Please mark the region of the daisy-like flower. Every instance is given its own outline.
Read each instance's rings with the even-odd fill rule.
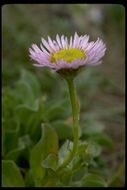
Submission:
[[[98,38],[96,42],[92,41],[93,42],[88,42],[89,38],[89,35],[79,36],[76,32],[73,39],[72,35],[68,41],[68,38],[63,35],[60,37],[57,33],[56,38],[56,40],[52,40],[49,36],[47,42],[46,40],[42,38],[42,43],[40,44],[40,48],[35,44],[34,43],[30,49],[29,47],[30,56],[33,60],[37,62],[34,66],[41,67],[48,67],[56,71],[62,76],[63,76],[66,81],[67,82],[69,91],[72,108],[73,120],[74,125],[73,132],[74,138],[73,142],[73,146],[71,150],[67,155],[61,164],[57,169],[56,172],[59,174],[63,169],[67,167],[67,166],[75,156],[77,152],[78,148],[79,128],[79,116],[80,108],[78,99],[75,86],[74,83],[74,78],[80,70],[80,68],[84,67],[88,65],[93,66],[101,63],[101,59],[104,55],[106,50],[106,47],[102,40]]]
[[[68,41],[68,38],[63,35],[60,37],[57,33],[56,38],[56,40],[52,40],[49,36],[47,41],[43,38],[42,37],[42,42],[40,45],[40,49],[36,44],[32,44],[32,48],[29,48],[30,56],[33,60],[37,62],[38,63],[33,65],[35,66],[40,67],[48,67],[52,69],[57,71],[64,70],[73,70],[89,65],[89,66],[93,66],[101,63],[101,59],[104,55],[105,53],[106,47],[102,40],[98,38],[95,42],[93,41],[89,42],[89,35],[79,36],[76,32],[73,39],[72,35]]]

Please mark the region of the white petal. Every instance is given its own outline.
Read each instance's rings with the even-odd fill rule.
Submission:
[[[56,38],[57,42],[60,48],[62,48],[62,45],[60,41],[59,35],[57,33]]]
[[[42,37],[42,41],[43,45],[48,49],[46,50],[52,51],[52,50],[47,41],[43,38]]]
[[[62,35],[61,40],[63,50],[64,48],[65,43],[64,39],[64,35]]]
[[[70,40],[69,48],[72,48],[72,37],[71,35]]]
[[[40,46],[44,53],[46,53],[48,56],[49,54],[48,50],[47,52],[46,50],[42,45],[41,43]]]

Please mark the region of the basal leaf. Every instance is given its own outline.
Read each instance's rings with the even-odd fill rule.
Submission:
[[[30,85],[25,81],[18,81],[15,86],[15,89],[13,91],[15,97],[16,103],[17,101],[19,105],[23,105],[21,104],[25,105],[24,104],[28,106],[28,107],[32,106],[34,105],[32,105],[35,99],[33,92]]]
[[[99,156],[99,155],[101,152],[101,147],[97,144],[91,141],[87,141],[89,142],[80,142],[78,146],[77,156],[79,156],[81,161],[85,163],[85,161],[87,165],[88,164],[92,158]]]
[[[17,146],[18,147],[14,149],[10,151],[9,151],[5,158],[9,160],[13,160],[16,161],[19,155],[22,154],[27,147],[29,148],[32,142],[31,141],[30,137],[27,135],[24,136],[19,138]],[[27,151],[28,153],[28,150]]]
[[[18,106],[16,106],[16,108],[19,107],[27,107],[28,109],[35,110],[35,111],[38,110],[38,98],[40,94],[40,85],[37,79],[33,74],[26,70],[22,69],[21,72],[21,76],[18,82],[16,82],[15,87],[13,90],[13,95],[15,98],[16,103],[17,101]]]
[[[86,150],[86,154],[90,155],[91,157],[95,157],[99,156],[101,152],[101,148],[97,143],[90,141],[88,142],[88,146]]]
[[[10,121],[8,118],[8,122],[6,121],[5,120],[6,124],[4,124],[2,130],[3,134],[3,138],[2,145],[4,149],[4,153],[5,155],[10,151],[16,148],[17,146],[19,132],[20,126],[19,127],[19,122],[13,118],[14,119],[10,119]]]
[[[90,135],[98,133],[102,133],[102,132],[104,129],[104,125],[101,123],[94,120],[89,119],[91,120],[86,121],[84,126],[82,128],[82,133],[85,134]]]
[[[38,111],[39,108],[39,100],[37,99],[31,101],[32,103],[28,104],[28,101],[27,102],[19,105],[16,108],[17,110],[22,108],[25,108],[32,111]],[[32,104],[33,103],[33,104]]]
[[[52,168],[50,169],[55,170],[57,166],[57,156],[54,154],[49,154],[46,159],[42,162],[42,167],[47,168]]]
[[[40,140],[33,148],[31,152],[30,162],[30,166],[33,174],[36,179],[40,181],[41,181],[45,174],[46,169],[44,168],[42,164],[45,159],[46,159],[49,154],[57,155],[58,149],[58,142],[57,135],[53,128],[50,127],[46,125],[42,125],[42,135]]]
[[[66,168],[63,170],[61,177],[60,175],[60,182],[61,182],[66,185],[69,185],[70,182],[72,177],[73,172],[72,169]]]
[[[2,90],[2,115],[3,121],[6,121],[14,116],[15,104],[15,100],[14,98],[12,89],[8,87],[4,87]]]
[[[47,108],[45,112],[45,116],[48,120],[52,121],[53,120],[59,119],[66,115],[68,111],[67,106],[67,102],[66,100],[62,101],[61,100],[56,102],[52,101],[48,102],[46,106]]]
[[[81,186],[84,187],[107,187],[107,185],[103,177],[96,174],[88,174],[82,179]]]
[[[106,147],[106,148],[113,149],[114,145],[111,138],[109,137],[105,134],[101,134],[103,133],[99,134],[96,134],[91,136],[91,140],[92,139],[98,143],[99,144]]]
[[[24,187],[24,181],[19,169],[15,163],[13,161],[9,160],[3,160],[2,163],[2,181],[3,187]]]
[[[39,95],[40,91],[40,85],[39,81],[38,81],[36,76],[29,71],[24,69],[22,69],[21,72],[21,76],[20,81],[23,81],[29,83],[30,88],[31,87],[33,94],[35,98]]]
[[[34,178],[34,177],[31,170],[28,170],[27,174],[26,172],[25,181],[25,186],[28,187],[35,187]]]
[[[73,142],[72,142],[68,140],[65,141],[65,142],[61,147],[58,154],[59,156],[58,166],[59,164],[60,166],[65,158],[66,156],[67,158],[67,156],[70,152],[71,151],[73,146]]]
[[[45,187],[56,187],[56,185],[59,181],[59,180],[58,176],[57,176],[55,171],[50,168],[48,168],[47,170],[46,168],[46,172],[45,176],[42,181],[42,186]]]
[[[81,181],[82,177],[84,177],[84,174],[88,173],[88,168],[86,167],[81,166],[81,165],[80,163],[80,167],[73,170],[72,182]]]
[[[59,139],[63,139],[61,140],[65,139],[69,139],[67,138],[72,139],[73,137],[73,126],[66,123],[64,123],[66,122],[62,120],[59,120],[52,122],[52,125],[55,129],[59,137]]]

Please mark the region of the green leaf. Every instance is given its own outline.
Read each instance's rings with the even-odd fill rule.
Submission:
[[[27,99],[27,102],[25,102],[21,104],[20,104],[16,107],[16,111],[17,110],[24,108],[25,108],[32,111],[38,111],[39,107],[39,100],[38,99],[32,100],[31,100],[30,104]]]
[[[17,146],[18,141],[19,129],[20,129],[19,122],[13,118],[14,119],[10,119],[10,121],[8,118],[8,124],[4,124],[3,127],[2,131],[3,133],[3,138],[2,145],[4,148],[4,153],[5,155],[10,151],[16,148]]]
[[[18,167],[17,166],[13,161],[9,160],[3,160],[2,163],[2,183],[4,187],[24,187],[24,181],[22,176],[20,172]]]
[[[21,72],[21,76],[20,81],[27,83],[28,83],[32,91],[35,98],[37,98],[38,94],[39,96],[40,90],[40,84],[38,80],[37,81],[37,77],[34,77],[36,76],[29,71],[24,69],[22,69]]]
[[[56,187],[56,185],[59,181],[59,180],[58,176],[57,176],[55,171],[49,168],[46,170],[46,173],[44,179],[43,177],[41,188],[42,186],[45,187]]]
[[[37,95],[36,98],[33,93],[33,90],[32,90],[30,85],[24,81],[18,81],[14,90],[13,91],[16,101],[17,103],[18,101],[18,105],[17,108],[24,107],[31,109],[36,111],[38,108],[38,100],[35,99],[37,99]]]
[[[106,135],[101,133],[102,134],[98,134],[91,136],[91,140],[92,139],[99,144],[106,147],[106,148],[113,149],[114,145],[112,139]]]
[[[13,160],[16,161],[19,155],[22,154],[25,149],[30,146],[32,142],[31,141],[30,137],[27,135],[20,137],[18,141],[18,145],[17,148],[13,149],[14,150],[9,151],[5,158],[9,160]],[[27,151],[28,153],[28,150]]]
[[[20,153],[21,155],[22,151],[26,148],[25,147],[23,143],[22,145],[19,145],[21,146],[17,148],[12,150],[6,155],[5,159],[7,159],[11,160],[16,161]]]
[[[53,121],[52,123],[53,129],[54,127],[56,131],[60,140],[68,139],[72,140],[73,138],[73,124],[69,124],[63,120],[56,120],[58,121]],[[81,130],[79,126],[79,138],[81,135]]]
[[[82,133],[84,134],[91,135],[99,133],[103,133],[102,132],[104,129],[104,125],[101,123],[94,120],[90,120],[92,119],[89,120],[85,122],[85,126],[82,127]]]
[[[88,142],[88,146],[86,150],[86,154],[90,155],[91,157],[95,157],[99,156],[101,152],[101,148],[97,143],[90,141]]]
[[[72,169],[68,168],[65,168],[63,171],[61,176],[60,177],[60,182],[61,182],[66,185],[70,185],[68,184],[72,181],[71,180],[73,173]]]
[[[12,119],[10,118],[14,117],[15,105],[16,104],[15,101],[13,94],[12,89],[8,87],[4,87],[2,90],[2,115],[3,121],[7,123],[6,121],[9,119]]]
[[[55,170],[57,166],[57,156],[54,154],[49,154],[46,159],[42,162],[42,166],[45,168],[52,168],[50,169]]]
[[[80,167],[73,170],[72,182],[81,181],[81,178],[84,177],[84,174],[88,173],[88,168],[86,167],[81,166],[82,163],[80,163]]]
[[[46,106],[47,107],[45,111],[45,118],[46,118],[51,121],[54,120],[58,119],[62,117],[63,117],[63,115],[67,114],[68,111],[67,106],[67,102],[66,100],[62,101],[61,100],[56,102],[52,101],[48,102]]]
[[[21,72],[21,76],[19,81],[17,83],[16,81],[15,88],[13,90],[13,95],[15,98],[15,100],[18,104],[17,108],[24,107],[25,107],[34,111],[38,110],[39,105],[38,98],[40,94],[40,85],[38,81],[34,75],[26,70],[22,69]]]
[[[59,137],[59,139],[63,140],[64,139],[68,139],[66,138],[72,139],[73,137],[73,126],[66,123],[64,122],[66,121],[60,120],[52,122],[53,129],[54,127]]]
[[[78,146],[77,156],[79,155],[81,160],[85,163],[86,161],[87,165],[89,161],[90,162],[92,158],[99,156],[101,152],[101,147],[97,144],[94,142],[90,141],[88,142],[80,142]]]
[[[24,147],[31,147],[29,146],[33,143],[32,142],[29,135],[27,135],[27,134],[19,138],[19,148],[23,143]]]
[[[45,159],[46,159],[49,154],[56,155],[57,155],[58,151],[58,142],[57,135],[53,128],[46,125],[42,125],[42,135],[40,140],[33,148],[31,152],[30,162],[30,166],[33,174],[36,179],[40,181],[42,180],[45,174],[46,170],[43,166],[42,164]],[[53,166],[49,165],[51,166],[49,167],[54,167],[54,163],[53,162]]]
[[[35,135],[36,131],[38,131],[37,127],[39,126],[41,121],[42,121],[43,113],[39,108],[38,106],[38,110],[31,108],[29,109],[26,105],[22,105],[18,107],[17,108],[17,112],[19,121],[21,122],[22,126],[21,130],[23,134],[27,134],[27,133],[34,136],[35,138],[36,134]],[[40,133],[40,130],[39,131]]]
[[[98,174],[92,174],[90,173],[88,174],[83,178],[81,183],[81,187],[107,187],[107,185],[105,181],[102,176],[96,175]]]
[[[34,177],[31,170],[29,169],[25,176],[25,186],[28,187],[35,187],[34,178]]]
[[[61,165],[65,158],[66,156],[67,158],[67,156],[70,152],[73,146],[73,142],[72,142],[68,140],[65,141],[65,142],[61,147],[58,154],[59,156],[58,155],[59,160],[58,161],[58,165]]]
[[[115,173],[111,175],[109,180],[108,185],[110,187],[117,187],[121,186],[121,181],[123,181],[124,180],[125,182],[125,161],[122,162],[122,164],[121,162],[119,166],[116,170],[115,168]]]

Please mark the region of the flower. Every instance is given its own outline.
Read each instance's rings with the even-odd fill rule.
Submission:
[[[98,38],[94,43],[94,41],[88,42],[89,40],[89,35],[79,36],[76,32],[73,39],[72,35],[68,41],[68,38],[63,35],[60,37],[57,33],[56,38],[56,40],[52,40],[49,36],[47,41],[43,38],[42,37],[42,42],[40,45],[40,49],[36,44],[32,44],[32,46],[29,50],[30,56],[33,60],[37,62],[38,63],[33,65],[35,66],[40,67],[48,67],[52,69],[57,71],[64,70],[73,70],[78,69],[81,67],[88,66],[86,65],[93,66],[101,63],[101,59],[104,55],[106,50],[106,47],[102,40]]]

